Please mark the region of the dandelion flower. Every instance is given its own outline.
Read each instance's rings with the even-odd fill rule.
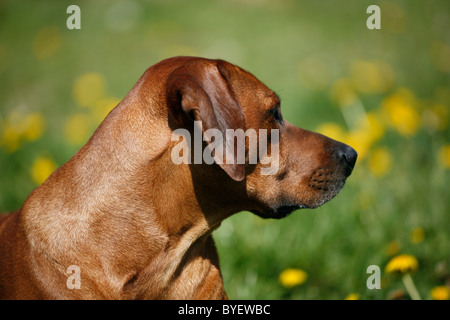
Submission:
[[[417,244],[421,243],[424,239],[425,237],[425,233],[422,227],[417,227],[412,230],[410,235],[410,239],[413,244]]]
[[[65,137],[68,141],[74,145],[81,145],[87,141],[91,133],[91,119],[87,115],[81,114],[75,114],[70,116],[65,125],[64,130]]]
[[[367,113],[365,118],[362,122],[361,128],[369,133],[370,140],[373,144],[374,143],[381,139],[383,136],[385,132],[385,127],[381,120],[379,115],[374,113],[375,112],[370,112],[368,113]]]
[[[345,299],[346,300],[359,300],[360,298],[359,294],[353,293],[349,294]]]
[[[418,268],[418,261],[414,256],[405,254],[401,254],[391,259],[387,265],[385,270],[389,273],[398,273],[402,274],[402,279],[404,286],[405,284],[406,289],[413,300],[421,300],[420,296],[415,286],[410,273],[416,271]]]
[[[45,123],[44,119],[42,115],[38,113],[31,113],[24,118],[24,124],[23,137],[28,140],[30,141],[34,141],[38,139],[42,136],[43,133],[45,128]]]
[[[443,104],[439,104],[439,103],[425,109],[422,115],[422,122],[425,128],[426,128],[432,133],[439,131],[444,131],[448,127],[449,117],[449,112],[448,107]]]
[[[438,156],[438,163],[443,167],[449,169],[450,167],[450,144],[448,144],[443,146],[439,149]]]
[[[315,131],[333,139],[342,142],[346,140],[344,129],[339,125],[335,123],[330,122],[326,122],[318,126]]]
[[[417,270],[418,268],[418,262],[416,258],[414,256],[406,254],[401,254],[391,259],[386,267],[386,272],[391,273],[399,272],[402,273],[413,272]]]
[[[102,98],[92,105],[94,118],[100,122],[103,121],[110,111],[119,104],[121,100],[117,98],[111,97],[105,97],[107,98]]]
[[[400,245],[398,241],[392,241],[392,242],[388,244],[387,249],[387,255],[389,256],[393,256],[398,253],[400,249]]]
[[[16,151],[24,140],[35,141],[41,137],[45,129],[45,122],[43,116],[36,112],[25,115],[17,111],[13,111],[8,116],[4,123],[4,127],[3,132],[0,133],[0,145],[4,147],[6,151],[11,153]]]
[[[295,286],[299,285],[305,282],[308,276],[306,272],[300,269],[288,268],[290,269],[286,269],[280,274],[279,279],[279,281],[284,287],[291,288]]]
[[[98,73],[86,73],[77,78],[74,84],[73,89],[73,94],[75,99],[80,106],[85,107],[92,106],[99,100],[104,97],[105,93],[105,81],[102,75]]]
[[[371,155],[369,159],[369,168],[372,173],[376,176],[379,177],[385,175],[391,169],[392,165],[392,158],[389,152],[386,148],[379,148],[371,152]]]
[[[413,136],[418,130],[421,123],[419,114],[414,107],[415,99],[412,93],[406,89],[399,89],[397,92],[387,97],[382,104],[382,109],[386,116],[390,125],[394,128],[401,134],[405,136]]]
[[[35,160],[32,165],[31,171],[31,175],[33,180],[35,184],[39,185],[45,181],[56,168],[56,165],[53,161],[53,160],[47,157],[40,157]]]
[[[358,159],[359,161],[365,158],[370,149],[372,145],[372,139],[370,133],[363,129],[358,129],[350,131],[345,142],[346,143],[351,146],[357,151],[358,155]]]
[[[394,79],[394,73],[390,65],[385,62],[381,61],[363,61],[359,60],[352,63],[351,70],[351,75],[354,86],[357,90],[363,93],[368,94],[378,93],[387,91],[393,85]]]
[[[20,145],[20,135],[14,127],[8,124],[9,125],[6,125],[0,137],[0,145],[4,147],[4,148],[7,152],[12,153],[19,149]]]
[[[41,60],[49,58],[57,52],[60,47],[61,41],[61,37],[59,29],[55,26],[48,26],[50,27],[45,27],[38,32],[34,40],[33,45],[33,51],[37,59]]]
[[[335,81],[331,87],[330,94],[332,99],[342,108],[348,107],[358,101],[358,96],[350,79],[342,78]]]
[[[449,300],[450,298],[450,289],[446,286],[438,286],[434,288],[433,288],[430,293],[433,300]]]

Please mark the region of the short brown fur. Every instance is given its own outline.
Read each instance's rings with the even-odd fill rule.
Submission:
[[[264,217],[279,218],[287,214],[280,209],[287,206],[313,208],[331,199],[342,187],[356,160],[356,154],[348,167],[337,154],[347,146],[323,136],[295,127],[284,120],[278,122],[270,112],[280,104],[278,96],[249,73],[225,61],[188,57],[177,57],[162,61],[148,69],[121,103],[109,114],[86,144],[66,163],[57,170],[40,186],[31,193],[20,210],[0,219],[0,299],[226,299],[216,248],[211,235],[224,219],[237,212],[247,210]],[[186,164],[176,165],[171,161],[171,150],[177,142],[170,139],[175,128],[186,128],[192,132],[193,120],[203,121],[204,129],[217,128],[222,131],[228,128],[280,129],[280,166],[275,175],[260,175],[261,164],[190,165]],[[77,265],[81,271],[81,289],[67,289],[67,267]]]

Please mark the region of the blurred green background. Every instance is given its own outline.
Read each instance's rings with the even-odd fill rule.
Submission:
[[[20,207],[29,193],[56,168],[68,160],[86,141],[110,109],[122,99],[148,67],[165,58],[178,55],[193,55],[225,59],[250,71],[281,96],[284,117],[301,128],[318,131],[350,144],[360,153],[356,167],[346,186],[334,200],[318,209],[298,211],[282,221],[263,220],[249,213],[240,213],[223,222],[215,234],[226,289],[230,299],[410,299],[410,293],[403,284],[401,275],[391,274],[385,270],[387,263],[399,254],[408,254],[419,262],[411,276],[422,299],[448,299],[450,282],[449,204],[450,150],[449,108],[450,104],[450,4],[448,0],[337,1],[251,0],[209,1],[178,0],[174,1],[76,1],[81,9],[81,30],[68,30],[66,9],[73,1],[0,1],[0,211],[13,211]],[[381,30],[368,30],[366,7],[375,3],[381,7]],[[381,289],[368,289],[366,268],[377,264],[381,271]]]

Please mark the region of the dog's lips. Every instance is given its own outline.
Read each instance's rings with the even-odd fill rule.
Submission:
[[[277,213],[277,215],[284,216],[284,217],[289,215],[293,212],[298,209],[305,208],[305,206],[301,205],[287,205],[276,208],[275,210]]]
[[[296,210],[304,208],[308,208],[308,206],[302,205],[284,205],[277,207],[268,209],[263,211],[251,211],[255,214],[263,218],[268,218],[279,219],[284,218],[288,216],[293,212]]]

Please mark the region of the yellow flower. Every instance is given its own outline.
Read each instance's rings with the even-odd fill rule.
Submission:
[[[376,176],[382,176],[386,174],[391,169],[392,165],[392,159],[390,154],[386,148],[381,148],[381,147],[371,152],[368,165],[371,172]]]
[[[371,143],[375,143],[383,137],[385,131],[385,127],[381,120],[379,115],[378,115],[373,112],[368,112],[366,116],[361,123],[361,129],[367,131],[369,136],[368,139],[369,139]]]
[[[73,91],[74,97],[78,104],[83,107],[93,106],[97,101],[104,97],[105,93],[105,82],[103,76],[98,73],[89,73],[85,74],[76,79],[73,87]]]
[[[419,114],[414,107],[415,99],[412,93],[406,89],[399,89],[397,92],[387,97],[382,103],[382,109],[390,125],[394,128],[401,134],[405,136],[411,136],[416,133],[420,126],[420,118]]]
[[[42,135],[44,131],[45,127],[45,123],[44,119],[42,115],[38,113],[31,113],[24,118],[24,124],[23,137],[28,140],[30,141],[34,141],[40,138]]]
[[[399,242],[397,241],[393,241],[388,245],[387,250],[387,255],[389,256],[393,256],[399,252],[400,248]]]
[[[383,12],[382,29],[390,33],[403,33],[408,25],[407,15],[406,16],[405,11],[401,5],[397,4],[392,1],[381,1],[380,4],[380,11]]]
[[[447,128],[449,120],[449,110],[445,105],[441,104],[436,104],[432,106],[425,109],[422,115],[422,121],[425,127],[427,128],[432,132],[445,130]]]
[[[87,141],[91,133],[91,119],[87,115],[83,114],[75,114],[70,116],[70,117],[66,122],[64,130],[65,136],[68,141],[75,145],[79,146]]]
[[[438,286],[434,288],[433,288],[430,293],[433,300],[449,300],[450,298],[450,289],[446,286]]]
[[[413,229],[410,236],[411,241],[413,244],[417,244],[421,243],[424,239],[425,238],[425,234],[424,230],[420,227],[417,227]]]
[[[368,94],[384,92],[388,90],[393,85],[394,79],[394,73],[391,67],[386,62],[380,61],[353,61],[351,68],[351,75],[353,84],[356,89],[361,92]]]
[[[389,273],[397,273],[395,272],[404,273],[413,272],[417,270],[418,268],[418,262],[416,258],[414,256],[406,254],[401,254],[391,259],[387,265],[385,270]]]
[[[328,122],[322,124],[317,127],[315,131],[326,136],[338,141],[343,142],[346,140],[346,135],[343,128],[339,125],[335,123]]]
[[[100,121],[99,122],[103,121],[110,111],[119,104],[121,100],[117,98],[112,97],[108,97],[106,98],[102,98],[93,104],[93,114],[96,120]]]
[[[32,165],[31,171],[31,175],[33,180],[36,185],[39,185],[47,179],[50,175],[56,169],[56,165],[50,158],[46,157],[40,157],[35,160]]]
[[[345,142],[356,150],[358,154],[358,161],[360,161],[365,158],[372,144],[372,139],[369,132],[365,131],[364,129],[358,128],[358,129],[350,131]]]
[[[11,125],[7,124],[3,130],[0,140],[0,145],[4,147],[4,148],[7,152],[12,153],[16,151],[20,146],[20,136],[16,129]]]
[[[346,300],[359,300],[360,298],[359,294],[353,293],[352,293],[348,295],[347,296],[345,299]]]
[[[401,254],[391,259],[384,270],[389,273],[398,273],[402,274],[402,280],[404,285],[410,296],[414,300],[421,300],[421,297],[415,285],[411,276],[411,272],[417,271],[418,267],[418,261],[414,256],[406,254]]]
[[[279,282],[285,287],[290,288],[301,284],[305,282],[308,276],[306,272],[300,269],[288,268],[290,269],[286,269],[280,274],[279,278]]]
[[[37,59],[42,60],[50,57],[54,55],[59,48],[61,42],[61,38],[58,27],[53,26],[49,26],[51,27],[46,27],[40,30],[36,36],[33,43],[33,51]]]
[[[45,122],[43,117],[37,112],[26,115],[16,111],[12,111],[7,117],[3,125],[4,126],[3,131],[0,136],[0,143],[5,149],[7,151],[11,153],[16,151],[20,146],[23,140],[33,141],[39,139],[43,134],[45,127]]]
[[[358,100],[358,96],[352,83],[350,79],[342,78],[335,81],[331,87],[330,93],[333,100],[342,108],[348,107],[353,104]]]
[[[438,156],[438,161],[441,166],[448,169],[450,168],[450,144],[448,144],[443,146],[439,149]]]
[[[360,160],[364,159],[369,152],[374,143],[375,143],[383,137],[385,130],[385,126],[381,120],[379,115],[373,112],[369,112],[360,118],[357,127],[350,131],[347,136],[343,141],[354,148],[358,153],[358,159]]]

